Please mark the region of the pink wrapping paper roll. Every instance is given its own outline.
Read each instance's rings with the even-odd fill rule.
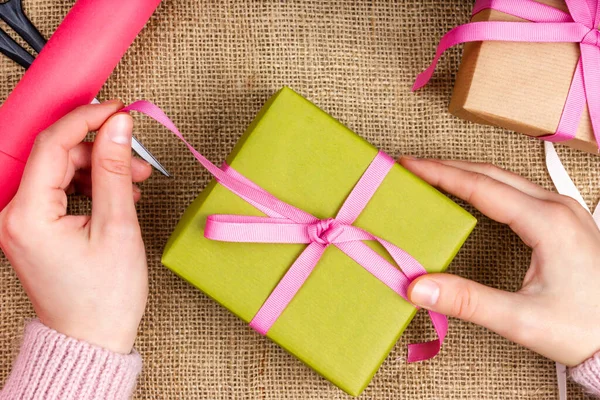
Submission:
[[[78,106],[89,104],[97,94],[133,41],[159,4],[161,0],[78,0],[38,57],[0,109],[0,211],[8,204],[18,189],[24,167],[37,134]]]

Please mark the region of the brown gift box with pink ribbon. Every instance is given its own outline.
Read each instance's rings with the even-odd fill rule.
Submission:
[[[452,114],[464,119],[477,123],[498,126],[536,137],[551,135],[557,131],[581,52],[579,43],[531,43],[500,41],[466,42],[460,68],[457,75],[454,91],[449,109]],[[588,109],[584,107],[575,137],[562,143],[577,149],[594,153],[598,152]],[[527,21],[489,7],[473,15],[472,22],[487,21]],[[568,13],[568,8],[564,0],[535,0]],[[523,7],[528,7],[528,1],[523,1]]]

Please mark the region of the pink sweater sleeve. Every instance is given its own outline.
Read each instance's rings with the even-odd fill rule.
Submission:
[[[570,369],[570,375],[573,380],[581,385],[592,395],[600,398],[600,352],[595,354],[595,355],[578,366]]]
[[[595,355],[578,366],[570,369],[570,375],[573,380],[581,385],[592,395],[600,398],[600,352],[595,354]]]
[[[20,352],[14,364],[13,369],[0,394],[0,399],[75,399],[79,400],[98,399],[106,399],[113,400],[130,398],[135,387],[137,377],[141,371],[142,361],[140,355],[135,351],[129,355],[118,354],[63,335],[47,327],[37,320],[27,324]]]

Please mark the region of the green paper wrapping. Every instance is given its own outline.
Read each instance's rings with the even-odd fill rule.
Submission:
[[[349,394],[358,396],[365,388],[415,314],[416,309],[335,247],[330,246],[302,288],[270,330],[267,336]],[[377,149],[291,89],[283,88],[268,101],[227,158],[229,165],[275,196],[322,219],[333,217],[377,153]],[[305,246],[290,244],[252,244],[219,242],[206,239],[203,231],[207,216],[214,214],[264,215],[256,209],[213,180],[185,212],[167,244],[162,261],[164,265],[221,304],[246,322],[250,321]],[[354,224],[399,246],[411,254],[431,273],[445,270],[476,224],[475,218],[435,189],[396,164]],[[366,242],[375,250],[392,262],[383,248],[378,243]]]

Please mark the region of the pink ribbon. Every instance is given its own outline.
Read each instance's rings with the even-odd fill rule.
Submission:
[[[427,272],[419,262],[399,247],[362,229],[352,225],[368,203],[394,164],[394,160],[382,152],[378,153],[346,200],[335,218],[321,220],[306,212],[281,201],[227,165],[220,169],[199,153],[186,141],[173,123],[160,108],[147,101],[136,101],[121,111],[138,111],[158,121],[182,140],[200,163],[225,187],[264,213],[266,217],[231,215],[212,215],[207,218],[204,237],[214,240],[233,242],[272,243],[296,243],[308,245],[283,277],[252,320],[250,326],[262,335],[266,334],[301,288],[328,247],[334,245],[400,296],[407,300],[407,289],[411,281]],[[444,315],[428,311],[438,338],[429,342],[409,345],[408,363],[433,358],[439,351],[448,329],[448,320]],[[364,243],[367,240],[374,240],[382,245],[401,269],[396,267]]]
[[[600,22],[600,0],[566,0],[569,13],[532,0],[477,0],[473,11],[474,15],[485,9],[492,9],[532,22],[501,22],[497,21],[475,22],[459,26],[448,32],[441,40],[432,64],[417,77],[413,90],[417,90],[426,85],[431,78],[442,54],[451,47],[461,43],[479,41],[548,42],[571,42],[580,44],[581,56],[577,64],[559,124],[555,133],[540,138],[549,142],[559,142],[573,139],[576,135],[584,108],[587,104],[596,141],[600,150],[600,33],[598,29]],[[585,203],[566,172],[552,144],[547,142],[545,146],[548,171],[560,193],[572,196],[587,208]],[[559,386],[559,399],[567,400],[565,366],[557,363],[557,375]],[[600,222],[600,212],[594,212],[595,220]]]
[[[600,33],[597,28],[600,23],[600,0],[566,0],[570,14],[532,0],[477,0],[473,11],[473,15],[485,9],[492,9],[533,22],[504,22],[496,21],[474,22],[459,26],[448,32],[441,40],[432,64],[417,77],[413,90],[417,90],[426,85],[431,78],[442,54],[449,48],[461,43],[479,41],[546,42],[571,42],[580,44],[581,56],[575,70],[571,85],[556,133],[540,138],[548,141],[555,142],[571,140],[576,136],[582,113],[587,103],[596,141],[600,149],[600,53]]]

